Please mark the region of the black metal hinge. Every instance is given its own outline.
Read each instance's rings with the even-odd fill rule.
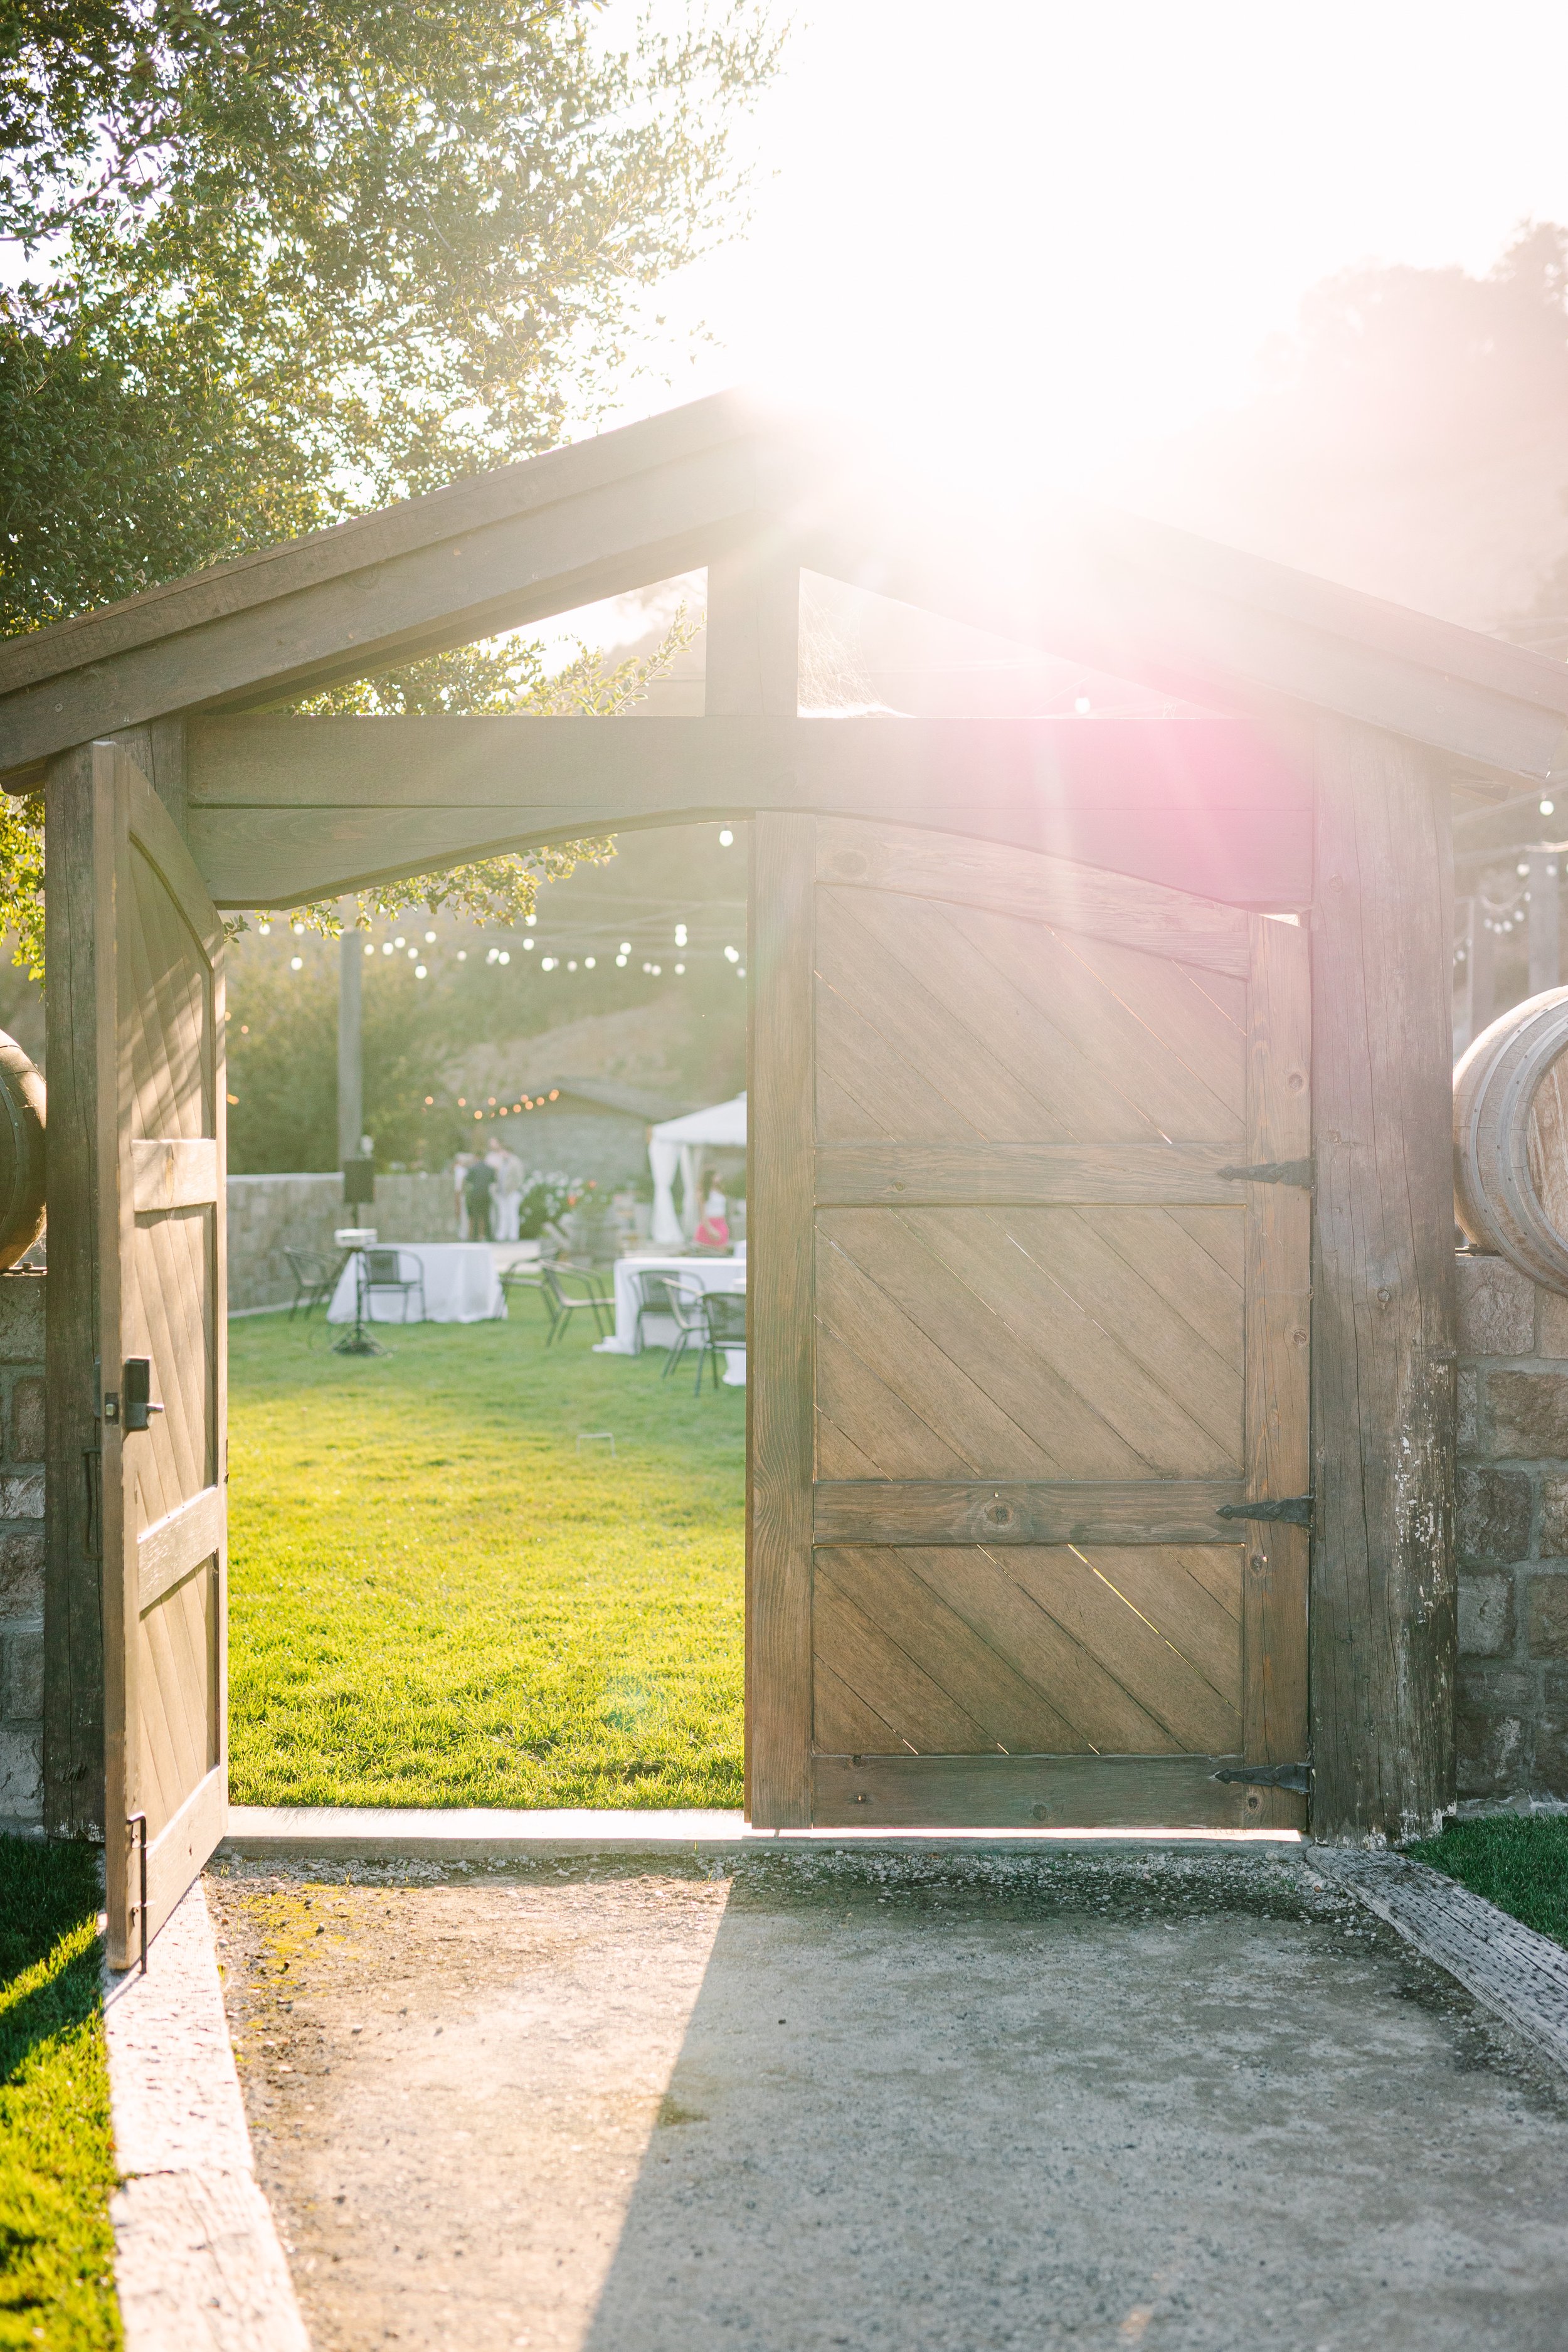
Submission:
[[[1212,1777],[1216,1781],[1280,1789],[1305,1795],[1310,1793],[1313,1768],[1309,1762],[1271,1766],[1254,1766],[1226,1767],[1216,1771]]]
[[[1216,1172],[1219,1177],[1239,1181],[1295,1186],[1310,1190],[1315,1182],[1315,1162],[1310,1157],[1284,1162],[1223,1166]]]
[[[1308,1527],[1311,1524],[1313,1496],[1309,1495],[1279,1500],[1256,1501],[1217,1507],[1215,1516],[1227,1520],[1271,1521]]]

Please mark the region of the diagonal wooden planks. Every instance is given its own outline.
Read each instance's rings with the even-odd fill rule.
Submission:
[[[1092,1553],[1076,1547],[833,1548],[816,1554],[813,1630],[816,1663],[894,1736],[881,1745],[929,1752],[1236,1753],[1241,1732],[1242,1654],[1240,1547],[1131,1547]],[[832,1753],[837,1729],[819,1718],[816,1745]],[[871,1732],[864,1723],[851,1747],[866,1747]]]
[[[1172,1228],[1189,1294],[1211,1288],[1203,1315],[1184,1312],[1105,1241],[1116,1217],[1146,1218],[1143,1210],[1103,1212],[1096,1227],[1072,1211],[913,1210],[821,1211],[817,1217],[817,1297],[838,1426],[872,1460],[880,1389],[892,1390],[912,1418],[897,1475],[939,1477],[938,1449],[959,1454],[973,1475],[1094,1478],[1219,1475],[1241,1463],[1243,1396],[1239,1296],[1226,1275]],[[931,1428],[936,1444],[922,1459],[914,1423]]]
[[[974,1805],[1022,1758],[1072,1759],[1075,1773],[1112,1775],[1148,1759],[1145,1803],[1169,1787],[1193,1821],[1251,1817],[1259,1797],[1215,1797],[1205,1759],[1250,1753],[1258,1604],[1242,1566],[1258,1549],[1217,1517],[1252,1496],[1259,1400],[1257,1220],[1274,1204],[1232,1171],[1275,1153],[1256,1150],[1259,1078],[1283,1030],[1258,1014],[1258,924],[1237,912],[933,835],[819,824],[812,933],[815,1182],[812,1365],[816,1495],[812,1575],[814,1802],[879,1802],[859,1765],[963,1765]],[[1129,1798],[1084,1780],[1085,1818],[1122,1819]],[[1305,1066],[1291,1059],[1288,1085],[1301,1097]]]

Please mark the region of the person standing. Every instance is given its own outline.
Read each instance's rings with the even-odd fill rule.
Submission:
[[[455,1196],[456,1218],[458,1239],[465,1242],[469,1238],[465,1186],[467,1171],[473,1162],[473,1155],[460,1150],[454,1158],[451,1170]]]
[[[522,1163],[516,1155],[498,1139],[485,1154],[486,1161],[495,1173],[495,1190],[492,1199],[492,1221],[495,1239],[503,1242],[518,1241],[523,1176]]]
[[[475,1242],[488,1242],[491,1237],[491,1196],[496,1183],[496,1171],[487,1160],[474,1159],[467,1169],[462,1181],[469,1239]]]

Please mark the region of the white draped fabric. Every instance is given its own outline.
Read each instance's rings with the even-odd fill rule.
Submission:
[[[655,1187],[651,1240],[668,1248],[690,1236],[700,1211],[697,1196],[700,1177],[699,1157],[703,1149],[744,1149],[746,1142],[746,1096],[742,1094],[726,1102],[655,1125],[649,1129],[649,1161]],[[679,1168],[682,1181],[682,1207],[677,1212],[673,1181]]]

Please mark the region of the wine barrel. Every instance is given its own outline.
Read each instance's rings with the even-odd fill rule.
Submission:
[[[1471,1243],[1482,1251],[1502,1255],[1537,1282],[1568,1293],[1568,986],[1526,999],[1500,1017],[1474,1041],[1456,1068],[1454,1082],[1456,1204],[1458,1222]]]
[[[16,1040],[0,1031],[0,1271],[16,1264],[42,1231],[45,1218],[45,1086],[40,1073]]]

